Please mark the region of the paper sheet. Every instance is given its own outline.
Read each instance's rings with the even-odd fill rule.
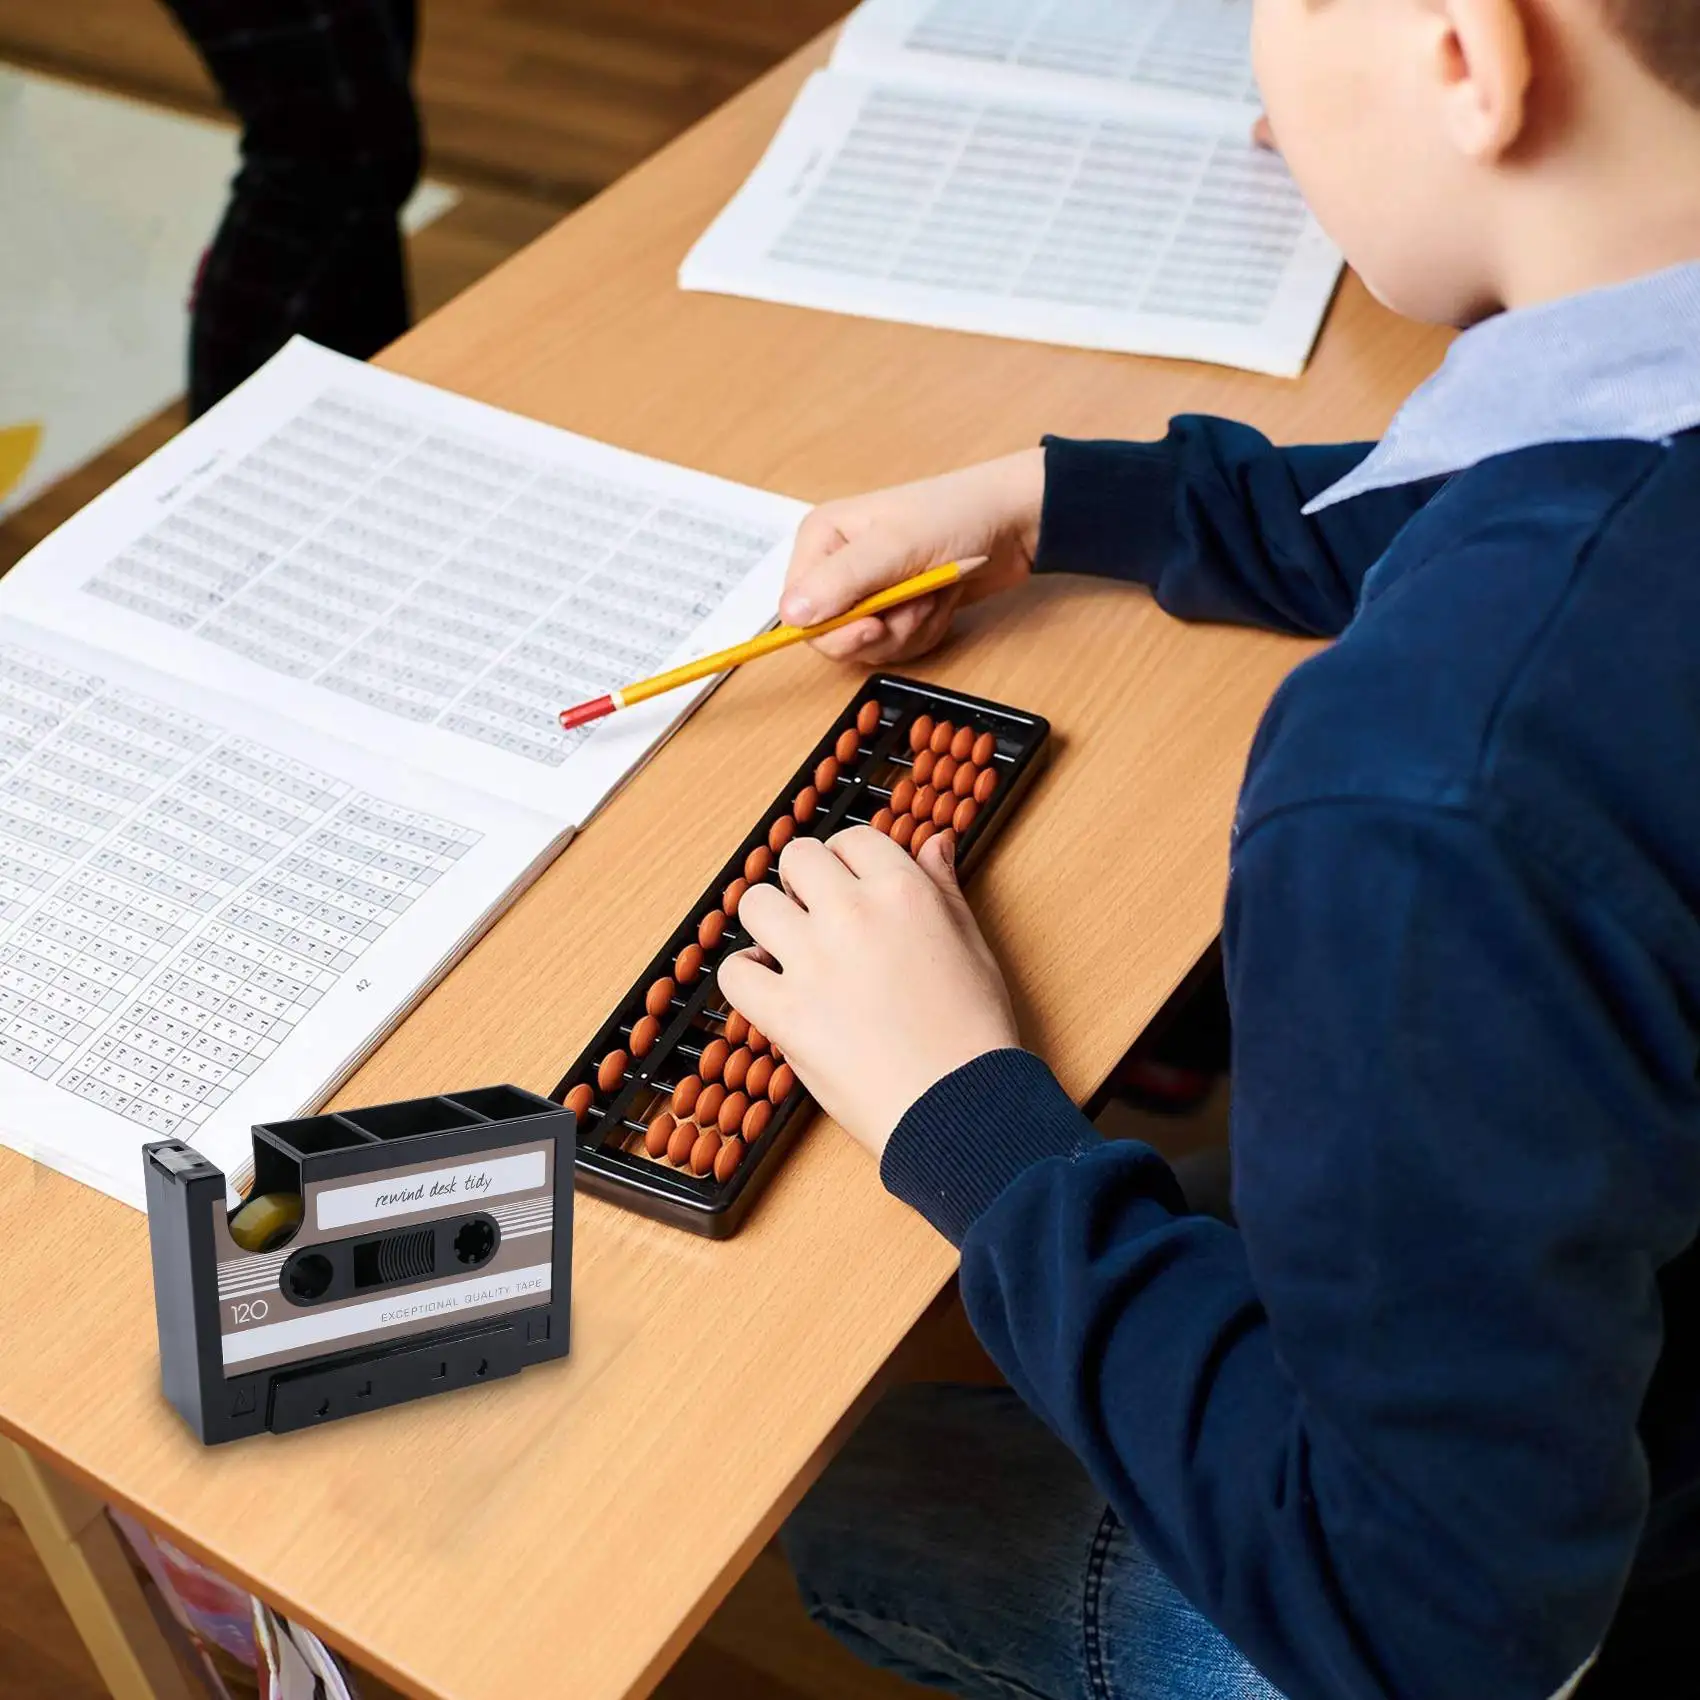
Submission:
[[[880,82],[834,69],[810,79],[756,172],[685,260],[682,286],[846,313],[1077,346],[1215,361],[1284,376],[1302,371],[1338,278],[1341,258],[1311,217],[1280,159],[1254,147],[1238,114],[1230,126],[1138,118],[1074,102],[1020,102]]]
[[[142,1202],[141,1144],[169,1136],[196,1144],[231,1174],[249,1157],[248,1127],[314,1107],[555,850],[559,830],[544,816],[465,791],[16,619],[0,618],[0,1140],[139,1206]]]
[[[564,735],[555,722],[559,709],[761,631],[772,621],[801,504],[609,448],[430,388],[297,341],[240,390],[49,538],[7,577],[2,606],[22,616],[160,666],[461,783],[581,824],[709,686],[675,693],[595,727]]]
[[[1005,97],[1084,94],[1095,101],[1114,101],[1122,91],[1139,94],[1145,114],[1167,111],[1196,115],[1231,107],[1236,122],[1247,123],[1258,102],[1249,51],[1251,0],[865,0],[845,23],[832,61],[837,68],[883,78],[912,78]]]

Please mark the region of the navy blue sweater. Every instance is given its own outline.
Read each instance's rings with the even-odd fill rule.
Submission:
[[[1700,434],[1661,444],[1602,442],[1523,449],[1439,483],[1369,494],[1307,519],[1300,508],[1366,454],[1366,446],[1280,450],[1242,426],[1184,418],[1161,445],[1050,443],[1039,567],[1142,581],[1173,614],[1340,637],[1279,690],[1254,745],[1235,828],[1224,946],[1232,1014],[1237,1229],[1184,1213],[1172,1172],[1147,1146],[1100,1140],[1039,1060],[1019,1050],[990,1054],[939,1083],[910,1110],[885,1154],[886,1183],[962,1246],[962,1292],[974,1327],[1012,1383],[1080,1457],[1149,1552],[1196,1606],[1294,1700],[1548,1700],[1591,1658],[1625,1594],[1700,1562],[1700,1289],[1694,1252],[1700,1196]]]

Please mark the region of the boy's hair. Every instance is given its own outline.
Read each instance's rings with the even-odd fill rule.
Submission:
[[[1700,106],[1700,0],[1602,0],[1608,22],[1626,40],[1646,69],[1692,104]]]

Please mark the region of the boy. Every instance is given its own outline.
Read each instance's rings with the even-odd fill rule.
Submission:
[[[967,1695],[1533,1700],[1604,1693],[1693,1595],[1700,1546],[1700,584],[1700,0],[1258,0],[1257,71],[1278,140],[1318,213],[1374,289],[1406,313],[1473,326],[1379,445],[1282,451],[1223,421],[1178,420],[1162,445],[1065,444],[819,511],[802,531],[784,617],[805,622],[934,560],[989,553],[994,584],[1053,568],[1142,580],[1173,613],[1341,636],[1279,691],[1253,750],[1236,825],[1224,943],[1233,1020],[1237,1229],[1187,1210],[1169,1169],[1144,1145],[1102,1142],[1019,1039],[1003,985],[934,839],[917,867],[867,828],[785,851],[785,886],[750,891],[741,914],[762,950],[724,966],[726,995],[780,1043],[824,1106],[881,1158],[884,1181],[960,1245],[965,1307],[1016,1393],[925,1390],[889,1403],[805,1504],[787,1536],[807,1598],[844,1639],[886,1664]],[[943,603],[826,639],[827,652],[886,662],[937,640],[951,612]]]

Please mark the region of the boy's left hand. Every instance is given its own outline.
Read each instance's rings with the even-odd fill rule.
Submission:
[[[720,966],[720,986],[730,1003],[776,1042],[817,1101],[877,1157],[904,1114],[935,1082],[987,1051],[1020,1044],[1005,983],[957,885],[949,844],[936,837],[926,844],[918,866],[899,845],[870,828],[858,826],[824,841],[798,838],[785,849],[778,864],[785,890],[766,883],[743,896],[738,916],[761,950],[736,953]]]

